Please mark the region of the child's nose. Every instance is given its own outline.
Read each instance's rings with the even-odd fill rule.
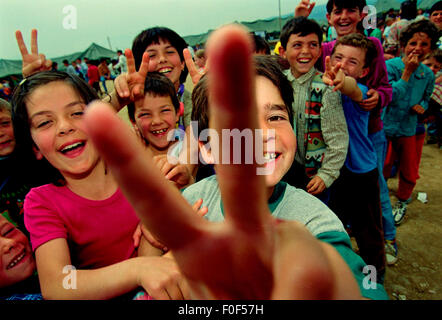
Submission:
[[[74,131],[74,127],[73,126],[69,120],[60,120],[59,122],[58,133],[61,135],[63,135]]]
[[[345,9],[343,10],[342,10],[341,14],[341,18],[347,18],[349,16],[349,12]]]

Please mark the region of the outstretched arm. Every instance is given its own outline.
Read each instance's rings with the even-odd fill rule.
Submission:
[[[196,216],[190,206],[176,188],[167,183],[155,166],[152,159],[124,122],[106,105],[100,102],[92,104],[85,117],[89,133],[98,149],[110,167],[124,192],[143,222],[156,238],[173,251],[178,264],[188,280],[194,297],[199,298],[232,299],[267,299],[360,298],[360,291],[347,266],[333,248],[313,237],[304,226],[296,222],[276,224],[269,212],[264,177],[256,175],[257,164],[227,165],[218,166],[217,174],[225,212],[225,222],[214,224]],[[207,47],[210,63],[209,84],[210,114],[214,129],[221,133],[221,129],[245,128],[256,129],[258,123],[254,95],[254,70],[252,64],[252,44],[247,31],[237,26],[227,26],[213,33]],[[113,132],[108,131],[109,126],[114,128]],[[295,260],[296,268],[292,268]]]

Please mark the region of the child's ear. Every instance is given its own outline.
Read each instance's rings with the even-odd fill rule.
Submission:
[[[204,142],[198,140],[199,151],[200,151],[201,156],[205,163],[210,164],[214,164],[215,161],[214,160],[210,147],[210,143],[208,142],[207,141],[204,145]]]
[[[363,78],[367,76],[370,70],[370,68],[368,67],[366,67],[362,69],[362,72],[360,78]]]
[[[330,27],[332,26],[330,18],[331,18],[330,14],[328,13],[326,13],[326,18],[328,22]]]
[[[279,52],[281,57],[286,58],[286,51],[281,45],[279,48]]]
[[[35,156],[37,160],[42,160],[43,158],[43,156],[37,146],[34,144],[32,148],[33,148],[33,151]]]

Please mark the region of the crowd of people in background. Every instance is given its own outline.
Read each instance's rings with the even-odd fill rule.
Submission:
[[[428,11],[418,10],[415,0],[402,2],[400,11],[388,10],[374,29],[363,29],[365,0],[328,0],[326,17],[330,26],[321,26],[309,16],[316,5],[308,0],[298,1],[294,17],[283,26],[278,43],[270,44],[265,38],[231,25],[214,32],[206,43],[190,47],[180,35],[166,27],[150,27],[135,37],[131,49],[118,50],[115,58],[63,60],[63,67],[49,60],[39,61],[36,30],[31,32],[31,53],[26,48],[20,31],[15,34],[23,60],[23,79],[14,85],[5,79],[0,82],[0,162],[1,167],[0,246],[0,297],[6,299],[187,299],[194,298],[249,299],[332,299],[389,299],[383,286],[388,266],[398,263],[397,229],[405,220],[418,175],[424,142],[442,147],[442,0],[435,3]],[[274,169],[262,179],[246,166],[226,166],[217,161],[216,138],[203,133],[236,127],[263,129],[264,167]],[[77,291],[66,289],[64,266],[75,266]],[[397,201],[392,204],[386,180],[398,173]],[[363,283],[367,264],[376,268],[375,287]],[[119,122],[113,113],[127,107],[130,123]],[[218,230],[205,223],[231,220]],[[354,250],[349,237],[356,239],[358,251]],[[196,150],[192,149],[191,138],[196,139]],[[292,268],[296,257],[300,266]]]

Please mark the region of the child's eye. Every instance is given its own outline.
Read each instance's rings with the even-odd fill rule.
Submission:
[[[8,121],[4,121],[0,123],[1,126],[3,127],[7,127],[11,125],[11,121],[10,120]]]
[[[318,47],[318,43],[312,43],[310,44],[312,48],[317,48]]]
[[[80,116],[81,117],[84,113],[84,111],[80,111],[72,113],[72,116]]]
[[[150,115],[150,113],[140,113],[139,115],[138,113],[138,118],[147,117],[151,116]]]
[[[36,124],[36,126],[37,128],[41,128],[48,127],[51,122],[50,120],[45,120],[47,121],[42,121]]]
[[[287,120],[284,116],[278,115],[273,115],[275,116],[270,116],[268,120],[269,121],[273,122],[274,121],[282,121]]]
[[[15,230],[15,227],[11,225],[8,225],[4,228],[3,229],[1,234],[4,238],[5,237],[9,234]]]

